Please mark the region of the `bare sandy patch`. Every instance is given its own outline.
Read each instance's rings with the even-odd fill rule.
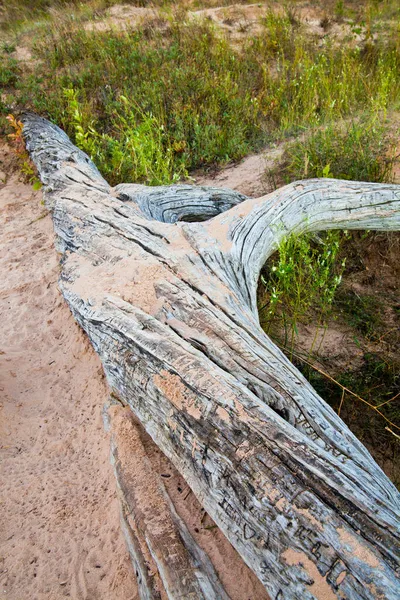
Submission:
[[[241,161],[235,164],[228,165],[224,168],[213,173],[208,174],[203,171],[193,172],[192,177],[197,185],[208,186],[212,186],[232,189],[253,198],[258,198],[272,191],[267,175],[268,171],[274,167],[282,156],[286,144],[281,144],[275,148],[271,148],[262,153],[249,155]]]
[[[132,600],[137,598],[136,583],[120,528],[114,478],[109,461],[109,440],[103,429],[101,411],[109,393],[103,377],[100,361],[72,317],[57,288],[58,258],[53,246],[53,232],[51,220],[41,202],[41,194],[11,175],[6,184],[0,185],[0,305],[1,323],[0,346],[0,446],[2,487],[0,498],[0,588],[2,597],[12,600],[25,598],[53,600],[62,598]],[[0,153],[1,169],[7,172],[8,162],[7,150]]]

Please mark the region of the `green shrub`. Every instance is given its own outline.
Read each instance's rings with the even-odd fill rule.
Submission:
[[[119,99],[124,109],[113,115],[112,125],[113,130],[121,132],[118,137],[104,133],[98,133],[96,122],[83,114],[76,91],[71,88],[65,88],[64,93],[67,103],[66,111],[73,129],[75,140],[78,146],[87,153],[104,174],[111,185],[120,181],[129,182],[141,182],[153,185],[160,185],[176,182],[181,176],[185,176],[186,172],[183,166],[175,170],[177,166],[173,159],[173,150],[162,124],[152,115],[141,111],[139,107],[122,95]]]
[[[388,128],[383,121],[383,116],[379,114],[367,120],[363,119],[346,124],[332,125],[315,131],[303,140],[297,141],[289,146],[285,152],[283,164],[280,168],[284,181],[289,182],[298,179],[318,177],[327,177],[350,180],[380,182],[391,181],[394,159],[394,146],[389,137]]]
[[[337,231],[329,231],[319,236],[303,235],[298,237],[293,235],[289,236],[283,240],[277,253],[266,264],[261,275],[261,288],[259,292],[259,310],[261,326],[269,333],[273,325],[275,331],[284,331],[283,345],[293,351],[299,321],[306,318],[311,310],[320,312],[318,326],[325,326],[337,288],[340,283],[346,260],[341,259],[339,254],[341,238],[341,233]]]

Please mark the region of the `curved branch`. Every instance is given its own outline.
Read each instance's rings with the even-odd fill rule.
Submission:
[[[292,183],[266,196],[256,199],[250,199],[233,208],[226,214],[220,215],[204,226],[201,238],[204,244],[211,244],[207,239],[207,235],[218,241],[226,263],[229,267],[229,273],[233,268],[243,273],[240,292],[244,300],[248,302],[253,312],[257,311],[256,295],[259,273],[266,260],[278,247],[283,238],[289,234],[295,234],[334,229],[400,230],[400,186],[392,184],[370,183],[329,179],[312,179]]]
[[[197,222],[207,220],[231,208],[247,199],[243,194],[230,190],[205,186],[183,185],[158,186],[154,187],[134,184],[120,184],[113,189],[119,199],[126,201],[131,201],[137,204],[144,215],[150,219],[165,223],[174,223],[180,221],[193,221]]]
[[[152,187],[135,184],[120,184],[113,188],[106,182],[94,164],[85,153],[74,146],[65,133],[59,127],[32,113],[24,113],[21,118],[24,125],[23,131],[27,149],[38,170],[43,183],[52,191],[60,192],[74,184],[82,189],[84,193],[92,191],[110,194],[125,202],[130,202],[137,206],[144,218],[165,223],[174,223],[180,221],[203,221],[215,216],[246,200],[246,196],[235,191],[206,186],[178,185]]]

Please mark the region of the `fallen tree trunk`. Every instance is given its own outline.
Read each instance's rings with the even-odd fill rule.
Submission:
[[[109,186],[85,154],[74,147],[62,130],[34,115],[24,115],[24,133],[28,149],[44,183],[62,257],[61,292],[101,358],[109,384],[116,395],[133,410],[149,434],[185,478],[197,497],[274,599],[341,598],[397,598],[399,582],[399,494],[364,447],[260,328],[256,304],[256,287],[261,266],[286,234],[341,228],[386,230],[400,228],[400,186],[323,179],[296,182],[260,199],[247,199],[233,191],[188,186],[150,187],[131,185]]]
[[[110,406],[108,413],[111,431],[112,460],[120,499],[122,527],[134,567],[141,598],[148,600],[229,600],[227,593],[220,582],[212,564],[205,552],[196,543],[185,524],[179,517],[158,473],[154,472],[152,464],[147,455],[141,436],[140,428],[133,418],[132,412],[119,406]]]

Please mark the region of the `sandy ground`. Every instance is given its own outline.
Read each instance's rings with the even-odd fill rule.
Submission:
[[[103,427],[103,410],[110,397],[100,362],[82,331],[75,322],[58,290],[59,260],[53,244],[54,237],[51,218],[42,202],[42,194],[19,180],[13,156],[8,147],[0,147],[0,309],[1,323],[0,346],[0,477],[2,484],[0,495],[0,600],[57,600],[67,597],[76,600],[138,600],[136,581],[119,524],[119,503],[115,492],[116,486],[110,463],[110,440]],[[146,434],[142,431],[147,454],[153,471],[162,477],[177,511],[198,543],[209,556],[231,600],[268,600],[265,589],[203,509],[179,474]]]
[[[266,194],[272,191],[271,185],[267,176],[268,170],[272,169],[282,156],[286,144],[283,143],[276,147],[269,148],[263,153],[249,155],[238,163],[229,165],[224,168],[213,173],[207,174],[202,171],[192,173],[192,180],[198,185],[221,187],[229,188],[240,192],[250,197],[256,198]]]
[[[270,11],[281,14],[285,14],[286,9],[281,2],[269,2],[246,4],[235,3],[224,6],[215,6],[195,10],[192,2],[186,2],[187,17],[194,19],[200,19],[205,18],[211,21],[227,35],[233,44],[240,43],[250,35],[262,33],[261,19]],[[85,29],[89,31],[106,31],[112,29],[121,30],[145,26],[150,27],[164,27],[167,23],[165,19],[167,12],[157,7],[139,7],[121,3],[112,6],[97,18],[92,19],[84,25]],[[350,36],[354,44],[361,42],[363,37],[352,32],[351,27],[348,23],[338,23],[325,20],[327,25],[323,26],[325,14],[324,10],[317,6],[311,8],[307,2],[292,8],[292,16],[301,22],[306,31],[322,41],[328,37],[338,42]]]
[[[0,313],[1,317],[0,354],[0,476],[2,483],[0,497],[0,600],[52,600],[64,598],[126,600],[137,599],[136,583],[120,528],[114,478],[109,461],[109,440],[103,429],[101,411],[108,394],[99,360],[71,315],[57,288],[58,258],[53,246],[52,222],[40,200],[42,195],[12,176],[5,185],[0,185]],[[1,170],[7,172],[8,155],[0,154]]]

